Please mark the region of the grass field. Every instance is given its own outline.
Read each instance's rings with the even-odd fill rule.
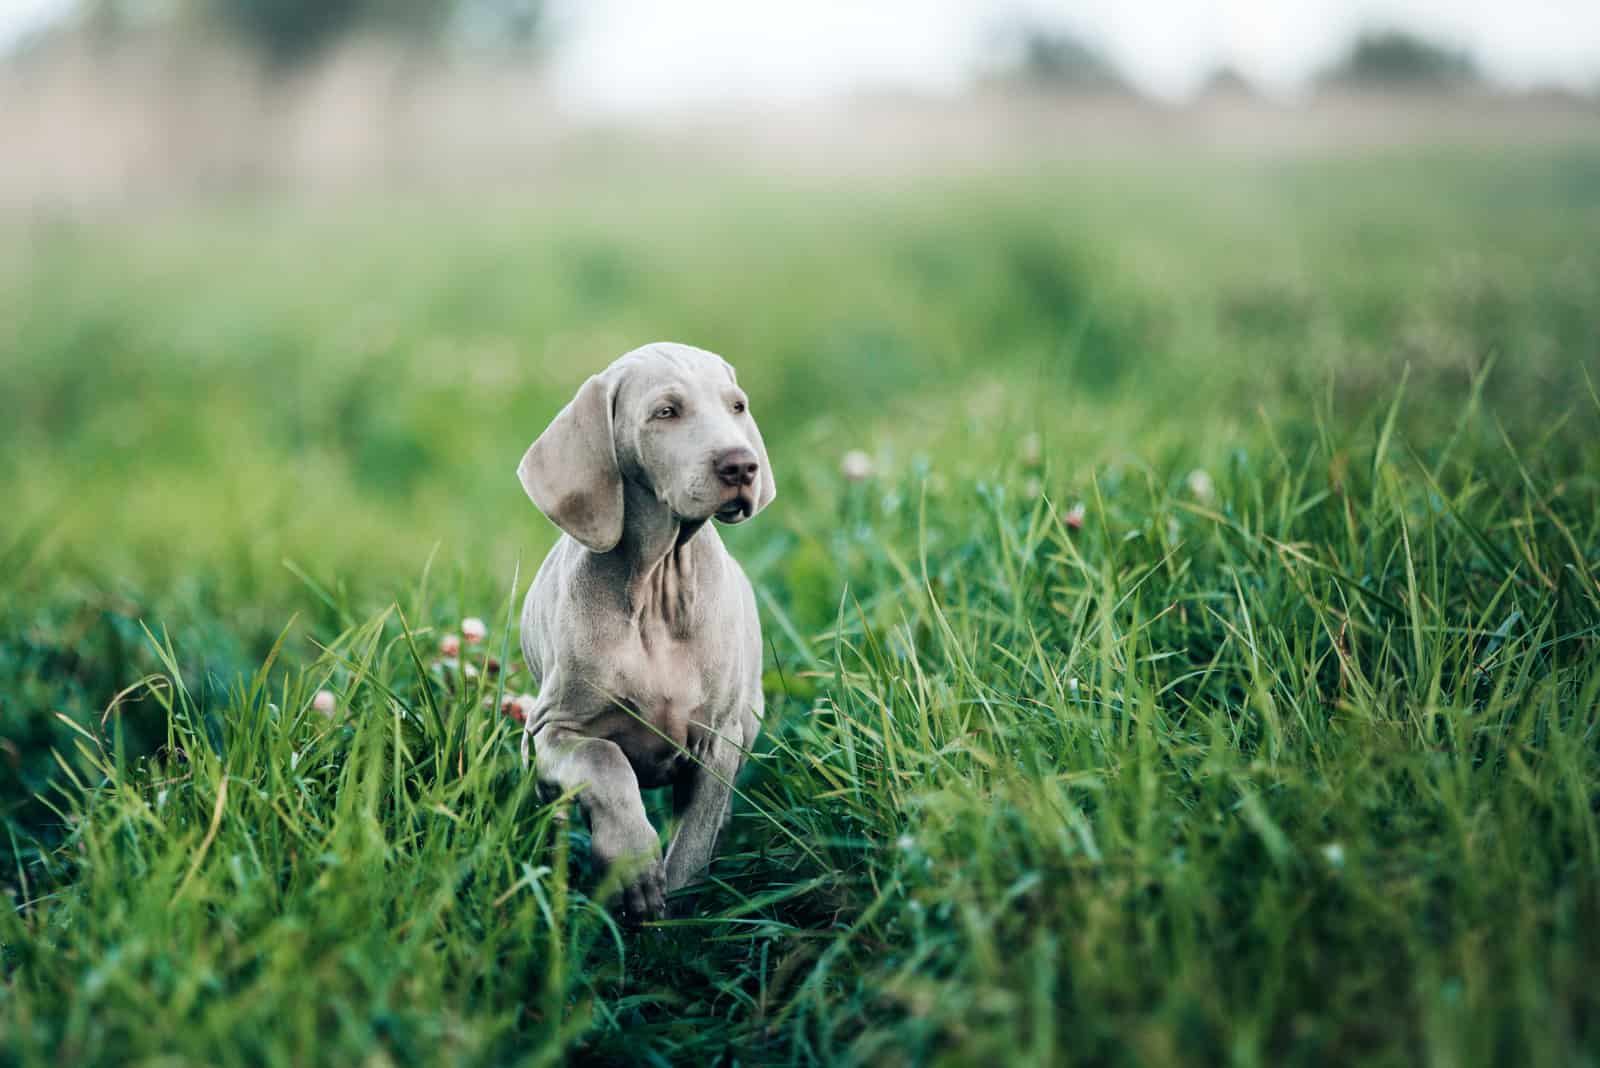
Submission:
[[[0,1064],[818,1063],[1577,1064],[1600,1051],[1600,149],[1550,149],[1285,161],[1098,164],[1022,175],[840,182],[634,176],[487,194],[205,207],[117,220],[9,222],[0,236],[0,814]],[[582,821],[541,802],[518,767],[514,724],[488,707],[523,681],[436,665],[439,638],[470,614],[491,620],[483,656],[514,660],[510,607],[554,537],[511,474],[521,451],[586,375],[632,345],[664,337],[714,348],[738,365],[779,477],[774,508],[725,536],[758,588],[769,647],[767,728],[695,913],[638,931],[619,930],[595,898]],[[865,481],[840,474],[849,449],[874,458]],[[338,695],[331,718],[309,707],[322,687]]]

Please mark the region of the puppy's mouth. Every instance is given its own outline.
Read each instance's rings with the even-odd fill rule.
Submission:
[[[749,518],[753,510],[753,502],[747,497],[739,495],[724,503],[714,514],[716,519],[727,524],[734,524]]]

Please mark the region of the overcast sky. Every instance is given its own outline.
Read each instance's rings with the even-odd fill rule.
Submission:
[[[1492,76],[1514,85],[1555,83],[1588,90],[1600,85],[1600,0],[1015,0],[803,0],[787,4],[731,0],[555,0],[565,42],[557,58],[560,84],[575,102],[626,109],[770,98],[810,99],[861,86],[955,91],[970,78],[1000,11],[1021,9],[1097,42],[1140,87],[1163,96],[1182,95],[1217,65],[1225,62],[1273,90],[1290,91],[1337,53],[1358,28],[1397,25],[1470,50]],[[0,43],[71,8],[71,0],[0,0]]]

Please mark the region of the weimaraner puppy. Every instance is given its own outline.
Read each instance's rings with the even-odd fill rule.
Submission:
[[[620,874],[625,915],[634,921],[664,916],[666,893],[686,885],[707,865],[730,808],[730,786],[759,730],[764,707],[761,685],[762,641],[753,587],[708,520],[739,524],[772,502],[776,488],[763,440],[730,364],[715,354],[682,344],[658,343],[632,350],[589,379],[527,451],[517,471],[522,485],[539,510],[563,531],[528,591],[521,617],[521,648],[540,689],[521,742],[525,764],[530,740],[541,785],[576,795],[589,820],[595,860]],[[671,784],[677,825],[664,859],[639,791]]]

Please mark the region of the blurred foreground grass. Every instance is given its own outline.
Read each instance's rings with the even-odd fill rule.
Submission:
[[[8,490],[0,544],[0,877],[19,906],[0,919],[0,1060],[256,1063],[597,1060],[774,1062],[1567,1062],[1596,1054],[1600,771],[1600,151],[1542,150],[1511,159],[1466,154],[1133,168],[857,185],[617,178],[514,195],[214,208],[179,217],[8,223],[0,261],[0,481]],[[585,375],[635,343],[664,337],[712,347],[740,367],[781,483],[775,508],[727,538],[760,589],[772,653],[767,740],[695,918],[622,934],[587,895],[585,840],[528,790],[492,678],[447,680],[430,662],[440,629],[471,613],[499,620],[553,538],[511,478],[519,453]],[[874,476],[846,483],[838,459],[852,447],[872,453]],[[307,711],[321,685],[340,694],[331,722]],[[157,675],[105,716],[114,694]]]

